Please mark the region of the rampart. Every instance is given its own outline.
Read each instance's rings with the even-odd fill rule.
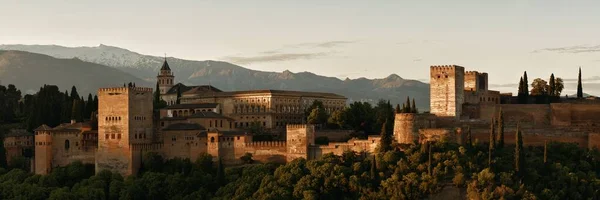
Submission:
[[[394,136],[397,142],[401,144],[410,144],[415,142],[419,140],[419,129],[426,128],[432,128],[436,127],[437,119],[434,115],[430,114],[425,114],[403,113],[398,113],[395,115],[394,130]]]

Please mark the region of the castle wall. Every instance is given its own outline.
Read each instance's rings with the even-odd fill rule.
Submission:
[[[393,133],[397,142],[401,144],[411,144],[419,140],[419,129],[426,128],[433,128],[437,126],[437,119],[434,115],[428,114],[401,113],[395,114],[394,129]]]
[[[464,102],[464,68],[456,65],[450,65],[448,66],[431,66],[430,75],[430,105],[431,113],[440,116],[456,117],[457,118],[461,116],[462,106]]]
[[[206,134],[201,134],[199,130],[184,130],[180,131],[163,131],[164,140],[162,141],[165,148],[161,149],[165,159],[172,159],[177,157],[182,158],[188,158],[194,162],[200,154],[207,151],[208,146]]]
[[[241,161],[240,158],[246,153],[252,154],[252,157],[255,162],[264,163],[270,162],[281,163],[286,163],[287,146],[285,141],[256,141],[249,143],[241,143],[235,146],[235,158]]]
[[[52,167],[66,166],[76,161],[80,161],[85,164],[95,164],[95,149],[87,149],[83,148],[82,144],[83,136],[77,129],[73,131],[56,131],[52,133]]]
[[[524,146],[543,146],[545,141],[552,142],[550,141],[569,143],[577,143],[580,147],[587,148],[590,140],[587,132],[574,131],[567,129],[561,129],[551,128],[523,128],[521,129],[523,141]],[[485,129],[472,129],[472,133],[473,141],[478,140],[481,144],[481,142],[485,143],[489,142],[489,136],[490,132],[489,128]],[[510,144],[515,144],[516,127],[509,127],[505,129],[505,143]]]
[[[343,142],[348,141],[351,137],[350,135],[354,132],[351,130],[326,130],[320,129],[322,130],[317,130],[315,133],[315,138],[322,137],[327,137],[330,143],[331,142]]]
[[[375,152],[379,144],[380,140],[380,136],[370,136],[365,140],[352,139],[346,142],[340,142],[330,143],[327,145],[311,146],[309,149],[309,159],[319,159],[324,155],[330,153],[340,156],[347,151],[362,152],[366,152],[367,154],[371,154]]]
[[[433,129],[431,128],[427,128],[425,129],[420,129],[419,132],[419,143],[423,143],[433,141],[456,141],[456,135],[455,130],[444,128],[437,128]]]

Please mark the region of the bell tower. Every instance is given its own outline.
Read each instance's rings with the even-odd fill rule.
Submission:
[[[165,57],[164,63],[163,64],[157,77],[158,84],[159,86],[160,94],[166,94],[169,89],[173,87],[174,83],[174,76],[171,70]]]

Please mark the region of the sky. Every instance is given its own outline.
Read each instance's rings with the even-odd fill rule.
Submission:
[[[244,1],[223,0],[167,1],[115,1],[111,0],[95,1],[82,0],[62,1],[52,0],[34,1],[0,0],[0,44],[53,44],[65,46],[96,46],[102,44],[120,47],[144,54],[160,56],[166,54],[173,57],[195,60],[225,60],[251,69],[280,72],[286,70],[294,72],[310,71],[316,74],[341,78],[383,78],[391,74],[397,74],[404,78],[429,81],[429,65],[462,65],[469,71],[489,72],[490,88],[514,88],[523,72],[527,70],[530,81],[537,77],[548,79],[551,73],[566,80],[576,78],[578,67],[582,67],[586,84],[600,84],[600,50],[600,1],[514,0],[495,1],[489,0],[427,0],[411,1],[397,0],[389,1],[339,0],[317,1],[260,0]],[[568,81],[565,91],[575,91]]]

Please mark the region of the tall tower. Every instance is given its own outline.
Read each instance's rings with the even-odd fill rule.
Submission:
[[[462,111],[462,106],[464,102],[464,80],[465,72],[463,67],[455,65],[445,65],[443,66],[431,66],[430,71],[430,103],[431,113],[436,115],[436,116],[460,118]]]
[[[160,92],[161,95],[167,93],[168,90],[173,87],[174,83],[174,76],[167,62],[166,57],[160,70],[159,76],[158,74],[157,79]]]
[[[312,156],[309,155],[309,146],[314,145],[315,133],[315,129],[314,125],[294,124],[287,124],[286,127],[286,137],[287,161],[290,162],[295,159],[299,158],[303,158],[308,159]]]
[[[139,151],[135,151],[132,147],[135,144],[147,144],[153,135],[152,127],[153,97],[151,88],[131,87],[119,87],[117,88],[102,88],[98,90],[98,147],[96,155],[96,172],[103,170],[108,170],[125,175],[135,174],[140,166]]]

